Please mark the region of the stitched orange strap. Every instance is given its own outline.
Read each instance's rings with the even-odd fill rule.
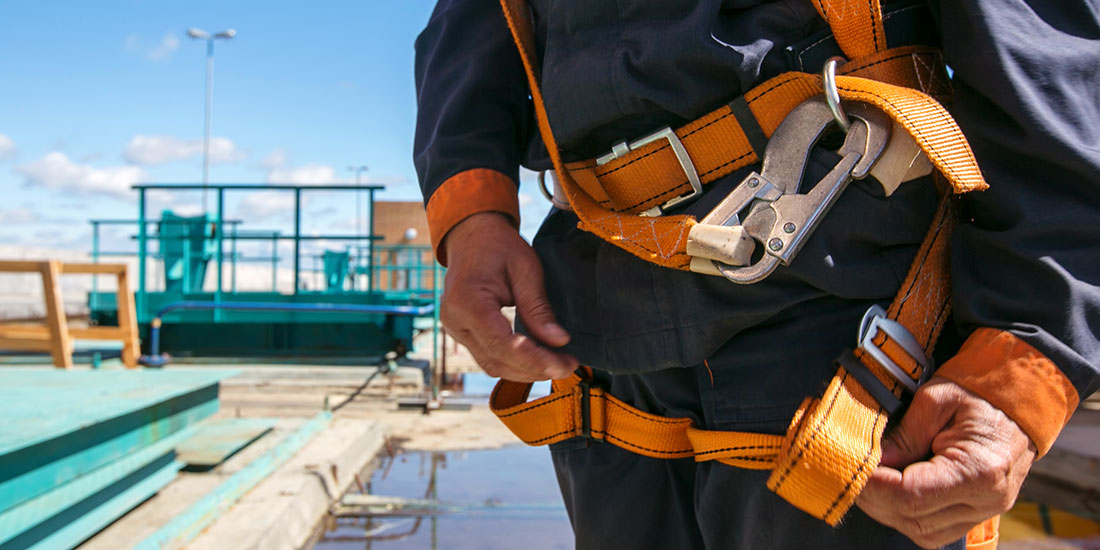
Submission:
[[[596,388],[586,388],[580,377],[555,385],[550,396],[525,404],[531,385],[500,381],[491,399],[491,409],[523,440],[531,444],[550,443],[581,435],[602,439],[647,456],[671,458],[694,456],[747,468],[772,469],[768,487],[806,512],[835,526],[851,506],[881,458],[881,438],[887,422],[886,411],[855,378],[840,368],[821,398],[804,401],[785,436],[696,430],[687,419],[667,419],[639,411]],[[622,213],[641,211],[688,190],[667,143],[656,142],[597,168],[593,162],[563,166],[539,90],[531,21],[523,0],[500,0],[526,70],[540,130],[566,194],[582,228],[646,260],[668,267],[686,269],[690,261],[685,250],[687,232],[695,220],[687,216],[644,218]],[[964,136],[941,104],[926,93],[936,73],[933,68],[922,81],[919,57],[885,50],[879,0],[866,3],[837,0],[814,0],[846,53],[858,61],[844,66],[848,75],[836,78],[842,99],[869,102],[888,114],[911,135],[944,177],[947,189],[957,194],[987,188]],[[905,282],[887,314],[906,327],[930,355],[948,311],[947,242],[952,224],[947,193]],[[706,182],[758,160],[738,124],[730,124],[729,108],[722,108],[676,131]],[[761,128],[769,136],[793,107],[822,90],[818,76],[787,72],[755,88],[744,97]],[[884,334],[874,342],[916,381],[921,376],[919,365]],[[855,356],[897,396],[902,388],[875,359],[858,349]],[[620,193],[646,179],[665,181],[636,198]],[[733,142],[735,149],[710,156],[707,148]],[[899,60],[911,61],[916,70],[898,72]],[[637,178],[628,175],[632,169],[641,175]]]
[[[697,461],[714,460],[741,468],[772,470],[768,487],[799,508],[835,526],[851,506],[881,457],[880,441],[887,422],[887,411],[841,367],[821,398],[805,400],[795,416],[786,436],[741,432],[697,430],[687,418],[670,419],[643,412],[595,387],[586,388],[580,375],[554,383],[551,395],[526,403],[531,385],[501,380],[490,398],[490,409],[522,440],[531,445],[549,444],[585,434],[643,455],[658,458],[681,458],[694,456]],[[946,278],[947,246],[952,220],[945,197],[907,278],[886,315],[906,326],[929,355],[948,312]],[[874,342],[915,381],[921,377],[920,365],[884,333]],[[871,357],[858,348],[855,354],[874,375],[899,398],[903,388]]]
[[[881,441],[889,414],[855,378],[840,367],[821,398],[806,400],[794,418],[776,466],[768,481],[768,487],[796,506],[832,525],[837,525],[853,503],[881,458]],[[907,278],[886,314],[906,326],[929,356],[948,313],[947,248],[952,220],[946,198],[941,204],[929,233]],[[920,366],[898,346],[883,337],[876,343],[916,381],[920,378]],[[899,397],[903,387],[860,347],[855,354],[873,374]]]
[[[687,458],[695,454],[687,434],[691,424],[690,419],[682,418],[671,419],[640,411],[596,387],[587,388],[578,374],[569,379],[553,381],[553,392],[549,396],[530,402],[526,402],[531,385],[503,380],[499,381],[490,398],[490,408],[512,432],[529,445],[549,444],[580,436],[589,436],[593,439],[606,441],[638,454],[658,458]],[[584,420],[584,411],[588,412],[588,424]]]
[[[886,49],[886,38],[883,22],[880,0],[814,0],[814,5],[821,16],[829,25],[833,34],[842,50],[850,59],[862,58]]]
[[[602,207],[614,212],[639,213],[689,191],[690,186],[681,166],[667,141],[658,141],[602,165],[593,160],[570,163],[565,165],[574,183]],[[740,168],[759,161],[736,117],[728,106],[723,106],[678,129],[675,133],[691,158],[702,183],[707,184]],[[901,48],[842,66],[841,74],[869,79],[892,82],[920,90],[934,98],[948,98],[950,93],[947,76],[937,51],[921,46]],[[789,111],[806,99],[821,91],[812,76],[808,86],[791,93],[790,72],[749,91],[743,98],[765,135],[770,137]]]
[[[654,218],[631,215],[687,192],[689,185],[666,141],[655,142],[596,169],[593,160],[589,164],[564,166],[546,114],[533,55],[534,41],[530,17],[523,0],[500,0],[525,68],[540,132],[569,201],[580,220],[580,227],[646,260],[662,266],[687,270],[691,261],[685,248],[689,229],[696,220],[683,215]],[[910,133],[934,163],[947,177],[956,193],[987,187],[961,132],[942,105],[923,91],[852,76],[838,76],[837,83],[842,99],[864,101],[877,105]],[[702,150],[697,166],[711,180],[758,161],[742,132],[726,106],[676,131],[682,139],[696,133],[692,149]],[[821,91],[820,76],[803,73],[787,73],[767,81],[746,94],[746,101],[766,135],[770,135],[793,107]],[[914,49],[896,52],[883,52],[844,67],[844,74],[865,74],[871,78],[894,76],[906,85],[932,90],[937,81],[934,63]],[[717,167],[709,158],[708,149],[719,148]],[[620,183],[603,183],[608,176]],[[628,189],[640,189],[643,196],[632,193]],[[583,173],[593,169],[593,177]]]

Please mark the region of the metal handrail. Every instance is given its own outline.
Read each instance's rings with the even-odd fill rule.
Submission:
[[[323,303],[319,304],[282,304],[258,302],[223,302],[181,301],[166,305],[157,311],[150,325],[150,351],[153,356],[159,356],[160,340],[160,330],[163,323],[163,316],[172,311],[181,310],[200,310],[207,311],[230,310],[265,311],[300,311],[338,313],[378,313],[407,316],[424,316],[436,313],[434,303],[420,306],[382,305],[338,304]]]

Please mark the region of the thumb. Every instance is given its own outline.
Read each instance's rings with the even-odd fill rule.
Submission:
[[[571,339],[567,332],[557,323],[546,294],[541,266],[533,253],[528,256],[521,256],[508,264],[508,270],[512,283],[512,288],[517,314],[532,336],[541,343],[551,347],[562,347]]]
[[[926,459],[931,450],[933,439],[948,423],[953,413],[952,409],[938,397],[935,384],[928,384],[918,391],[897,426],[885,435],[882,446],[883,452],[881,465],[902,469],[910,464]]]

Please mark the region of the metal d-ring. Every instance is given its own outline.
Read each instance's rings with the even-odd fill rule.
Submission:
[[[553,202],[553,196],[547,187],[545,180],[547,170],[543,170],[538,173],[538,180],[539,188],[543,196],[549,201]]]
[[[840,99],[838,89],[836,83],[835,72],[838,62],[845,62],[844,58],[838,56],[834,56],[827,60],[824,66],[822,74],[823,78],[823,85],[826,102],[834,118],[843,131],[847,132],[850,126],[850,122],[840,103]]]

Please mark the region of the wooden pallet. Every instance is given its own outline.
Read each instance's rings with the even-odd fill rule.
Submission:
[[[56,260],[41,261],[0,261],[0,273],[39,273],[42,278],[46,316],[45,323],[0,324],[0,348],[23,351],[44,351],[50,353],[55,366],[59,368],[73,368],[73,339],[121,341],[123,345],[121,357],[123,364],[130,368],[136,368],[140,349],[133,294],[129,291],[128,270],[125,264],[64,263]],[[64,274],[116,275],[117,280],[118,327],[69,327],[65,316],[58,278]]]

